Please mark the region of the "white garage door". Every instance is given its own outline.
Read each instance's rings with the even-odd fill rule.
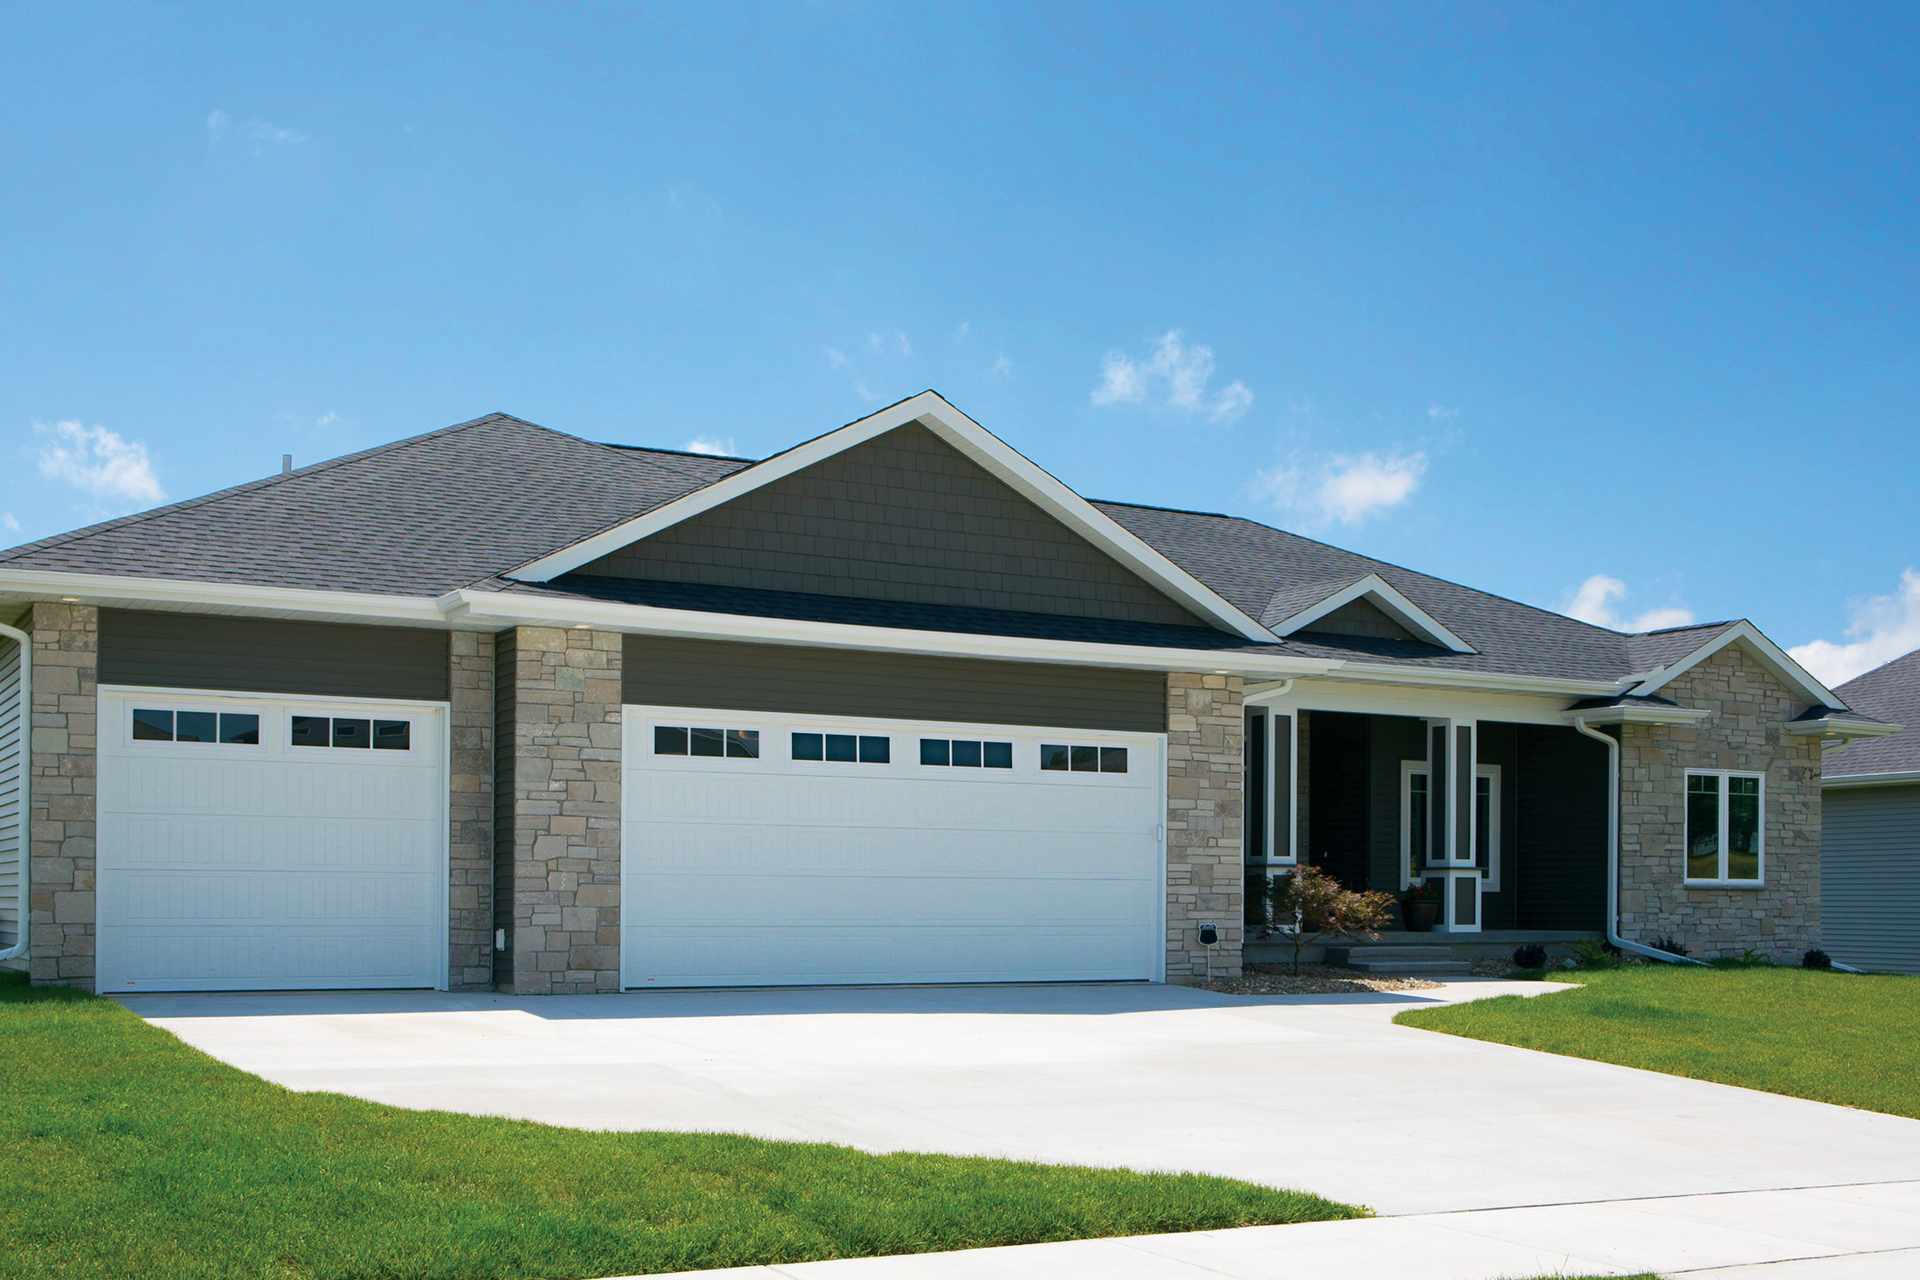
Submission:
[[[445,986],[447,857],[445,711],[435,704],[246,697],[181,691],[115,689],[101,692],[97,958],[99,991],[124,991],[430,987]]]
[[[1164,976],[1163,739],[1155,735],[629,707],[625,709],[623,980],[628,987],[668,986],[1159,979]]]

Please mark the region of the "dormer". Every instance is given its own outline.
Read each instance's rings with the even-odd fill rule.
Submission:
[[[1369,574],[1359,578],[1303,584],[1275,593],[1261,622],[1280,637],[1309,632],[1369,638],[1405,640],[1428,644],[1457,653],[1474,653],[1473,648],[1377,574]]]

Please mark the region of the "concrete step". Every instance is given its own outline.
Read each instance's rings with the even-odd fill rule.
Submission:
[[[1470,976],[1471,964],[1465,961],[1442,960],[1412,961],[1387,959],[1371,961],[1366,960],[1352,961],[1345,966],[1359,973],[1436,978]]]
[[[1329,963],[1342,964],[1358,961],[1384,962],[1449,961],[1454,959],[1452,947],[1443,945],[1349,946],[1331,945],[1325,950]]]

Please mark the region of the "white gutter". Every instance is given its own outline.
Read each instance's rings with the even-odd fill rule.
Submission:
[[[18,875],[18,931],[15,945],[0,951],[0,962],[16,959],[28,951],[31,915],[30,896],[31,737],[32,733],[31,676],[31,639],[28,633],[0,623],[0,635],[18,641],[20,656],[20,796]]]
[[[1867,773],[1851,775],[1823,775],[1821,785],[1823,790],[1844,789],[1920,783],[1920,771],[1909,770],[1877,773]]]
[[[1671,954],[1622,938],[1618,931],[1620,824],[1620,741],[1591,727],[1583,716],[1576,715],[1570,718],[1573,727],[1584,735],[1604,743],[1609,752],[1608,857],[1606,932],[1607,941],[1618,949],[1667,963],[1684,963],[1707,967],[1704,962]]]

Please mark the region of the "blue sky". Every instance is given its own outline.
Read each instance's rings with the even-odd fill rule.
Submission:
[[[1920,10],[1866,5],[1030,6],[9,5],[0,11],[0,543],[255,477],[501,409],[588,438],[763,455],[930,386],[1088,496],[1233,511],[1543,606],[1625,624],[1747,616],[1834,678],[1920,645],[1920,505],[1916,498]]]

